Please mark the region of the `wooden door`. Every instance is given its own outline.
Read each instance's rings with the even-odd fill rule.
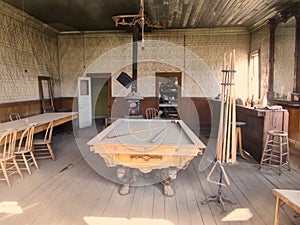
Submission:
[[[79,123],[79,128],[91,127],[92,125],[92,121],[91,102],[91,79],[88,77],[81,77],[79,78],[78,79],[78,103]]]

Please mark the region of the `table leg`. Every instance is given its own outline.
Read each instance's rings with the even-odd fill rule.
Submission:
[[[171,186],[172,183],[176,180],[177,174],[177,169],[169,168],[167,169],[163,169],[162,172],[162,179],[161,184],[163,185],[163,189],[164,195],[168,197],[172,197],[174,194],[174,192]]]
[[[118,167],[116,170],[118,180],[120,181],[122,186],[121,187],[119,191],[119,192],[121,195],[125,195],[129,194],[130,190],[130,183],[131,185],[134,181],[134,178],[132,170],[129,168],[125,167],[121,166],[123,167]]]
[[[281,198],[277,197],[276,204],[275,217],[274,221],[274,225],[278,225],[279,224],[279,220],[280,206],[280,199]]]

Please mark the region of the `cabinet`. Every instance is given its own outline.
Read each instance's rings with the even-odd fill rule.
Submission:
[[[288,111],[284,109],[280,110],[258,109],[251,108],[243,106],[237,105],[236,108],[236,121],[244,122],[247,124],[242,127],[242,143],[243,149],[247,151],[257,162],[260,162],[268,130],[282,130],[288,132],[289,115]],[[212,132],[213,136],[217,136],[219,120],[220,101],[212,100],[210,102],[212,113]]]
[[[289,114],[289,125],[288,130],[289,142],[290,144],[295,150],[300,151],[300,104],[298,103],[291,102],[285,101],[276,101],[273,103],[280,105],[282,105],[284,109],[288,110]]]
[[[258,109],[254,109],[242,106],[237,106],[237,121],[246,122],[246,125],[242,128],[242,132],[243,148],[258,162],[260,162],[268,130],[282,130],[288,132],[288,125],[289,115],[287,110],[278,110]]]

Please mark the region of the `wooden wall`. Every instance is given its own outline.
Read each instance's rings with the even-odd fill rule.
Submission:
[[[18,113],[19,113],[22,118],[24,117],[28,117],[34,115],[43,113],[42,112],[41,100],[33,100],[31,101],[24,101],[20,102],[6,103],[0,104],[0,122],[4,122],[9,121],[9,114],[13,112]],[[56,110],[59,111],[68,111],[72,110],[73,106],[73,101],[75,102],[73,111],[77,111],[78,107],[77,106],[77,99],[69,97],[64,97],[66,98],[55,98],[54,101],[54,105]]]
[[[196,132],[200,132],[201,135],[206,136],[210,136],[211,118],[211,113],[209,104],[207,99],[203,97],[198,97],[200,98],[195,97],[189,98],[185,97],[181,97],[179,101],[179,106],[178,110],[180,119],[181,119],[192,129]],[[126,103],[125,98],[121,97],[114,98],[110,101],[111,109],[111,117],[124,117],[126,114]],[[158,97],[145,97],[141,102],[141,113],[145,118],[145,110],[150,107],[158,109]]]
[[[287,106],[283,107],[288,110],[289,114],[289,126],[288,131],[289,135],[289,139],[291,146],[295,149],[300,150],[300,106],[299,108],[291,107],[285,107]]]
[[[210,135],[211,123],[211,111],[208,102],[206,98],[197,98],[195,97],[191,98],[181,97],[179,102],[179,106],[178,110],[180,118],[193,130],[199,134],[203,135],[208,137]],[[19,113],[22,117],[26,117],[42,113],[42,109],[40,100],[36,100],[34,101],[29,101],[10,103],[0,104],[0,121],[5,122],[9,120],[8,115],[13,112]],[[60,98],[54,98],[54,104],[56,111],[78,111],[77,98],[69,97]],[[119,98],[111,98],[110,104],[111,106],[111,117],[124,117],[126,114],[126,103],[125,98],[121,97]],[[158,98],[154,97],[145,97],[141,102],[141,113],[145,118],[145,110],[150,107],[158,108]]]
[[[13,112],[18,113],[19,113],[21,117],[27,117],[33,115],[42,113],[42,109],[40,100],[36,100],[32,101],[26,101],[10,103],[6,103],[0,104],[0,122],[5,122],[9,120],[9,114]]]

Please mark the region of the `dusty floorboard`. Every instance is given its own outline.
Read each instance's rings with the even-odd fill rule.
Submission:
[[[280,177],[276,168],[266,168],[258,169],[258,163],[252,160],[248,161],[238,158],[238,164],[225,167],[230,179],[231,185],[227,187],[222,187],[223,195],[237,204],[232,205],[225,202],[226,213],[218,202],[213,202],[203,205],[202,202],[209,197],[217,193],[218,185],[207,182],[206,178],[211,166],[201,173],[198,168],[201,157],[195,158],[190,164],[188,168],[179,172],[177,179],[173,185],[175,192],[174,197],[165,197],[159,184],[132,187],[128,196],[119,195],[119,184],[105,178],[97,173],[99,168],[92,168],[85,159],[100,157],[90,152],[84,143],[91,138],[87,133],[82,133],[79,138],[81,142],[76,142],[71,134],[62,134],[54,136],[53,147],[56,154],[56,161],[48,160],[42,160],[38,161],[40,169],[36,170],[32,167],[33,175],[29,175],[24,171],[24,180],[15,175],[11,177],[12,188],[8,188],[5,182],[0,182],[0,224],[7,225],[26,224],[30,225],[43,224],[67,225],[72,224],[88,225],[103,224],[127,224],[186,225],[242,224],[257,225],[264,224],[268,225],[273,224],[275,209],[275,197],[272,193],[272,188],[300,189],[300,180],[299,165],[294,164],[291,171],[284,171]],[[289,207],[284,206],[280,216],[280,224],[300,224],[300,220]],[[212,178],[218,181],[220,172],[216,172]],[[84,158],[79,150],[84,148]],[[114,170],[106,169],[109,173]]]

